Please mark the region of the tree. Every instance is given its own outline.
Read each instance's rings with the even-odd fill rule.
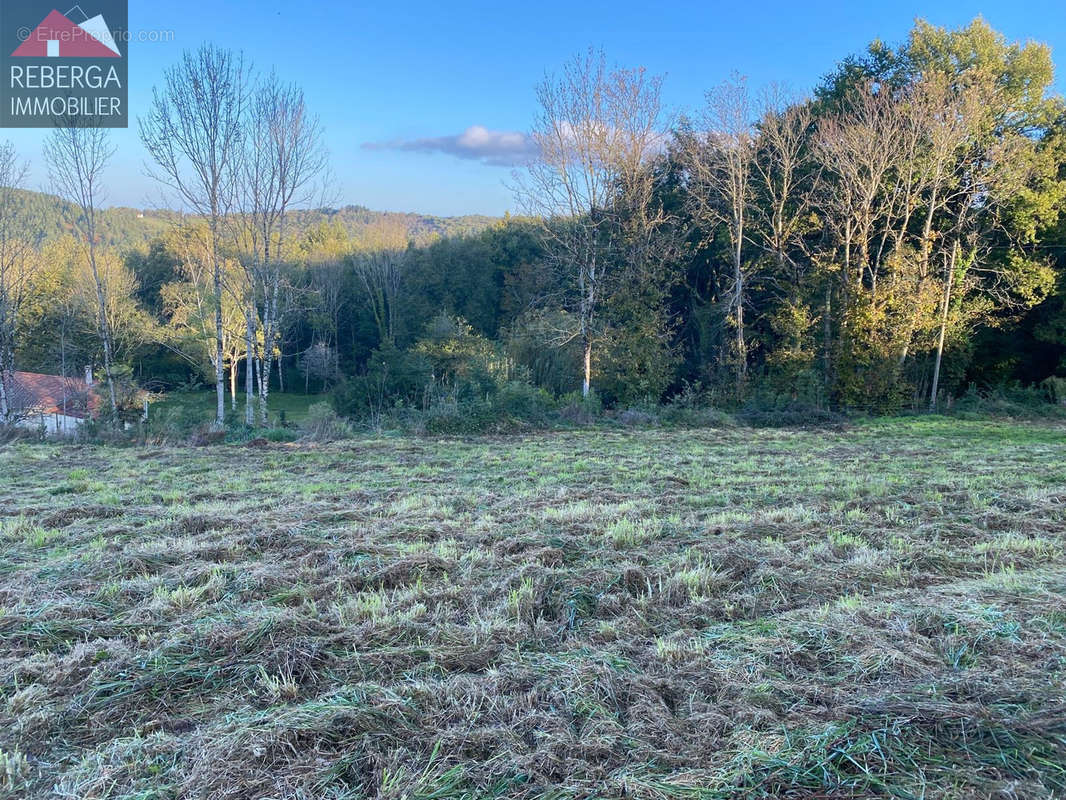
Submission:
[[[772,254],[778,276],[789,281],[792,291],[798,291],[800,281],[798,259],[806,255],[808,249],[803,237],[807,230],[820,172],[812,164],[809,144],[813,121],[810,103],[804,100],[790,102],[782,88],[774,86],[764,92],[762,114],[758,126],[753,163],[753,187],[756,197],[754,205],[755,220],[763,249]]]
[[[209,251],[211,255],[215,333],[216,428],[222,428],[225,420],[225,392],[223,370],[223,331],[222,229],[229,211],[233,209],[243,153],[248,73],[241,55],[205,44],[196,51],[186,51],[177,65],[166,71],[162,88],[154,87],[152,105],[147,115],[139,120],[141,139],[156,165],[149,173],[175,194],[180,205],[188,207],[207,219]]]
[[[405,225],[397,220],[384,219],[367,228],[360,238],[359,251],[352,256],[352,263],[360,283],[363,288],[377,328],[379,344],[395,344],[400,289],[409,243],[409,234]]]
[[[308,111],[302,89],[294,84],[285,84],[272,74],[255,89],[249,108],[247,150],[241,175],[242,219],[244,223],[244,240],[254,281],[252,289],[262,306],[263,345],[260,368],[259,403],[260,424],[266,425],[268,416],[269,376],[282,327],[283,264],[286,253],[289,216],[294,208],[321,197],[328,182],[328,152],[324,146],[319,119]],[[247,332],[249,343],[252,339],[252,316],[249,310]],[[248,410],[246,422],[251,425],[251,414]]]
[[[560,75],[546,77],[536,91],[541,110],[530,133],[538,154],[516,186],[516,195],[531,215],[540,218],[546,256],[562,277],[564,304],[575,308],[577,324],[573,330],[561,332],[560,345],[577,338],[581,342],[583,371],[582,392],[587,398],[592,388],[593,348],[604,336],[603,307],[624,271],[622,213],[632,214],[642,202],[650,202],[653,173],[647,168],[660,151],[664,121],[661,100],[662,77],[647,75],[644,69],[608,68],[603,53],[588,52],[565,65]]]
[[[45,155],[48,162],[50,179],[55,192],[79,208],[81,216],[75,223],[84,246],[93,281],[97,303],[97,323],[102,349],[112,421],[118,423],[118,405],[113,368],[113,340],[108,311],[108,288],[99,265],[97,217],[98,207],[104,198],[102,174],[114,152],[107,129],[85,124],[74,124],[73,119],[67,127],[55,127],[45,146]]]
[[[914,354],[930,407],[936,406],[946,345],[952,340],[962,345],[977,328],[997,325],[1045,297],[1053,281],[1046,259],[1035,250],[1038,232],[1054,226],[1066,188],[1059,173],[1063,158],[1061,138],[1054,134],[1062,100],[1046,96],[1053,74],[1049,51],[1042,44],[1011,44],[979,18],[963,29],[949,30],[918,21],[905,44],[894,49],[875,42],[866,58],[851,58],[819,89],[819,157],[827,176],[826,222],[843,248],[843,322],[851,345],[843,355],[867,354],[876,340],[883,355],[869,375],[899,371]]]
[[[323,342],[317,342],[301,354],[299,362],[300,369],[303,373],[305,378],[305,394],[309,392],[309,385],[312,378],[321,382],[323,389],[337,376],[337,360],[335,350]]]
[[[229,367],[231,409],[236,405],[236,380],[239,358],[243,355],[246,289],[244,272],[233,258],[223,258],[220,263],[221,282],[224,289],[222,301],[222,351],[216,347],[213,283],[213,264],[206,224],[193,222],[176,231],[171,238],[173,248],[179,259],[179,271],[183,280],[165,283],[160,291],[164,313],[169,324],[170,347],[200,372],[218,371],[217,357],[221,351],[223,372]]]
[[[756,154],[753,104],[744,79],[737,77],[707,93],[704,115],[698,130],[682,130],[680,154],[685,171],[687,193],[695,219],[706,224],[712,237],[717,226],[724,226],[730,247],[732,282],[728,303],[730,318],[734,331],[733,354],[737,397],[742,397],[748,369],[748,352],[744,320],[748,266],[744,258],[745,244],[748,240],[753,194],[753,176]]]
[[[27,219],[16,193],[24,182],[27,172],[27,164],[20,160],[12,144],[6,141],[0,148],[0,424],[8,424],[11,414],[11,381],[14,365],[19,316],[30,290],[34,269],[38,262],[32,258],[30,232]]]

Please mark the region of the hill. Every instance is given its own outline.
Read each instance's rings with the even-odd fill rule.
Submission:
[[[370,226],[382,220],[400,220],[417,243],[424,243],[434,238],[474,233],[491,226],[498,218],[479,215],[444,217],[407,212],[374,211],[358,205],[350,205],[337,209],[330,208],[296,211],[292,215],[300,228],[324,221],[338,221],[350,236],[357,238]],[[99,226],[103,243],[107,246],[125,250],[145,248],[151,240],[163,234],[181,215],[177,211],[161,209],[138,209],[126,207],[113,207],[101,210]],[[73,205],[55,195],[27,190],[18,190],[17,195],[39,232],[40,240],[45,241],[73,233],[74,224],[80,213]]]

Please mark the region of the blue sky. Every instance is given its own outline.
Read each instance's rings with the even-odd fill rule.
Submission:
[[[133,117],[147,108],[152,87],[183,50],[207,41],[240,50],[260,68],[302,84],[311,107],[322,119],[332,157],[338,203],[446,215],[469,213],[500,214],[515,207],[506,183],[511,170],[470,156],[507,146],[496,136],[475,131],[464,143],[455,138],[475,125],[503,133],[525,131],[535,111],[534,87],[544,74],[590,46],[602,47],[611,61],[666,74],[665,101],[678,112],[700,105],[704,90],[739,71],[756,87],[777,80],[805,92],[843,56],[861,50],[871,39],[899,42],[919,16],[939,25],[960,26],[979,14],[1012,40],[1037,39],[1066,54],[1066,12],[1061,2],[913,2],[866,4],[859,2],[604,2],[570,3],[547,0],[538,3],[340,2],[329,3],[232,0],[188,0],[166,3],[130,0],[130,31],[173,31],[172,42],[130,43],[130,106]],[[143,174],[144,155],[134,123],[129,130],[114,131],[117,153],[108,178],[111,204],[148,207],[159,203],[159,192]],[[41,149],[45,131],[2,131],[32,163],[32,188],[46,188]],[[89,13],[93,0],[78,0]]]

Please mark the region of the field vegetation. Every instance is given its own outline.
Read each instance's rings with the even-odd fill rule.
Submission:
[[[813,431],[728,427],[690,431],[591,428],[503,438],[419,438],[372,435],[326,444],[304,442],[197,448],[115,447],[13,443],[0,451],[0,793],[12,798],[224,798],[755,797],[1046,798],[1066,795],[1066,440],[1062,426],[916,418]]]

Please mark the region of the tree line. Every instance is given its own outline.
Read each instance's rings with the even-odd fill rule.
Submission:
[[[398,408],[476,408],[548,404],[572,394],[576,402],[622,405],[684,397],[720,407],[766,402],[891,414],[904,408],[937,408],[971,383],[1038,382],[1065,369],[1061,204],[1066,190],[1063,99],[1054,93],[1051,54],[1043,44],[1009,42],[979,19],[956,31],[918,22],[904,43],[891,47],[879,42],[838,64],[806,98],[775,86],[754,90],[739,76],[711,89],[699,111],[673,118],[663,106],[663,77],[611,64],[595,50],[578,56],[537,86],[538,114],[529,133],[538,156],[515,170],[512,182],[522,214],[461,235],[416,241],[400,218],[377,219],[354,236],[335,220],[305,213],[328,197],[329,168],[320,125],[298,87],[255,73],[237,54],[209,46],[187,54],[166,75],[139,127],[155,176],[184,214],[148,246],[119,254],[95,230],[110,145],[98,128],[56,129],[46,150],[53,189],[80,209],[73,235],[41,243],[16,198],[26,172],[10,145],[0,155],[0,377],[22,364],[74,373],[81,362],[102,364],[114,414],[133,383],[171,388],[194,379],[214,384],[219,427],[244,399],[244,425],[267,425],[271,388],[331,391],[336,408],[350,415],[379,415]]]

